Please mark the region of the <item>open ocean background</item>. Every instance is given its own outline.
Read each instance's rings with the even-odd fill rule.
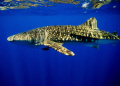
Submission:
[[[118,35],[120,35],[120,2],[118,1],[114,1],[109,4],[105,5],[98,9],[84,9],[80,7],[82,6],[77,5],[61,3],[55,4],[57,5],[47,7],[43,6],[39,7],[34,7],[27,9],[18,9],[0,10],[0,86],[120,86],[120,43],[116,44],[116,46],[112,46],[111,44],[101,45],[100,45],[99,49],[95,49],[90,47],[73,45],[69,46],[66,46],[67,48],[75,53],[75,56],[67,56],[58,52],[51,48],[50,49],[49,51],[44,51],[40,49],[36,49],[24,46],[14,44],[7,41],[7,37],[8,37],[15,34],[26,31],[36,28],[45,26],[58,25],[79,25],[83,23],[89,19],[89,18],[94,17],[97,19],[99,29],[111,32],[117,31]],[[113,7],[116,6],[115,8]]]

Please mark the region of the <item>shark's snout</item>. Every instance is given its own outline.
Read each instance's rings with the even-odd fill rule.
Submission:
[[[10,36],[6,39],[11,42],[12,41],[14,40],[14,36]]]

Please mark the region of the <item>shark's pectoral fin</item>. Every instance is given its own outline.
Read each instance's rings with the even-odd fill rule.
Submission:
[[[75,54],[71,51],[62,46],[62,43],[53,42],[53,41],[48,40],[43,43],[45,44],[43,45],[48,46],[52,48],[61,53],[66,54],[64,55],[74,56]]]
[[[99,45],[94,45],[91,47],[98,49],[99,49]]]

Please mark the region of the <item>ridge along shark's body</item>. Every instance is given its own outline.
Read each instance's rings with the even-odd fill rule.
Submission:
[[[74,53],[71,51],[62,46],[63,42],[64,43],[68,44],[66,43],[74,42],[78,44],[81,44],[92,47],[97,48],[99,47],[99,44],[111,44],[109,43],[114,44],[120,42],[120,37],[118,36],[116,31],[112,33],[107,32],[105,31],[99,30],[97,26],[97,22],[95,18],[93,17],[91,18],[81,25],[75,26],[68,25],[58,26],[48,26],[35,29],[25,32],[14,35],[7,38],[8,41],[26,41],[33,45],[37,46],[44,45],[48,47],[50,47],[56,50],[61,53],[65,54],[66,55],[74,56]],[[42,50],[46,50],[49,48],[45,48]]]

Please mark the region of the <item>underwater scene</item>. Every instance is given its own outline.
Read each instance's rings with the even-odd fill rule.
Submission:
[[[120,0],[0,0],[0,60],[0,86],[120,86]]]

